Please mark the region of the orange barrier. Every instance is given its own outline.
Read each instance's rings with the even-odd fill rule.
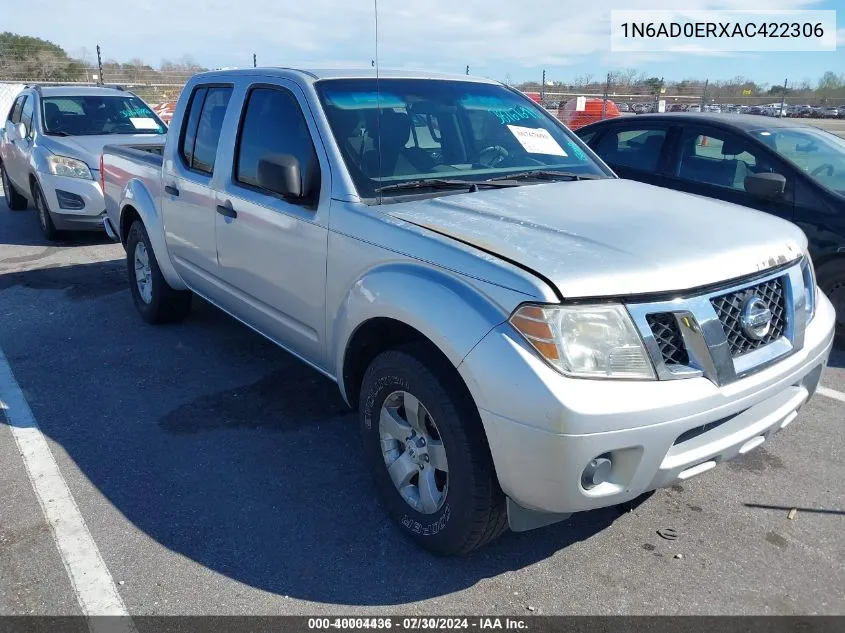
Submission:
[[[601,98],[587,98],[585,105],[584,111],[576,111],[577,99],[572,99],[559,107],[558,112],[558,119],[570,128],[574,130],[599,120],[618,117],[620,113],[615,103],[608,100],[605,107]]]

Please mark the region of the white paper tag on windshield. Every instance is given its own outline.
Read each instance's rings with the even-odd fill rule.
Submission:
[[[154,130],[158,130],[159,126],[157,122],[152,118],[144,117],[130,117],[129,119],[130,121],[136,129]]]
[[[567,153],[563,149],[555,140],[547,130],[540,128],[530,128],[511,125],[507,125],[508,128],[518,141],[528,153],[546,154],[566,157]]]

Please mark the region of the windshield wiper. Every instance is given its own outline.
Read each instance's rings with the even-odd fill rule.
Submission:
[[[436,189],[466,189],[469,191],[477,191],[479,187],[483,186],[500,188],[505,187],[517,186],[516,182],[494,182],[490,180],[480,181],[470,181],[454,179],[420,179],[382,186],[373,190],[379,192],[395,190],[407,190],[431,188]]]
[[[590,174],[580,174],[566,171],[544,170],[528,170],[530,171],[519,172],[495,177],[490,179],[490,181],[519,180],[535,179],[540,180],[569,179],[573,181],[603,179],[605,176]]]

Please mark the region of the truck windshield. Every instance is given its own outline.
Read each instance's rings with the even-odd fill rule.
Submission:
[[[365,199],[375,198],[378,193],[389,196],[425,193],[425,181],[432,180],[431,194],[443,194],[443,180],[480,183],[512,176],[521,184],[553,180],[552,172],[559,172],[562,179],[613,177],[593,159],[585,145],[529,99],[500,85],[473,82],[420,79],[380,79],[368,79],[323,80],[316,86],[334,136],[360,196]],[[527,172],[539,175],[534,179]]]
[[[140,98],[130,95],[113,96],[87,95],[85,96],[50,96],[42,98],[42,116],[44,132],[49,135],[68,136],[126,134],[166,134],[166,126]]]

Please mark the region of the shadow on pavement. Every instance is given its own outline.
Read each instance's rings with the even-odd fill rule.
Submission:
[[[0,337],[44,433],[60,445],[81,471],[123,517],[161,545],[220,574],[265,591],[313,601],[360,605],[389,605],[435,598],[472,586],[483,579],[531,565],[610,526],[623,510],[613,508],[574,516],[565,522],[525,534],[511,534],[464,558],[438,558],[423,552],[399,532],[382,511],[360,454],[356,417],[341,400],[336,385],[205,302],[197,300],[192,314],[184,324],[157,328],[141,323],[125,290],[124,263],[117,261],[0,275],[0,296],[5,301],[21,291],[33,314],[22,316],[11,340]],[[162,559],[147,560],[140,554],[131,560],[139,573],[158,573]],[[49,292],[30,294],[25,289],[65,290],[64,296]],[[96,535],[99,517],[87,517]],[[142,553],[157,550],[142,543]],[[64,343],[70,331],[74,343]]]
[[[0,187],[0,247],[5,244],[22,246],[69,247],[99,245],[112,243],[104,231],[64,231],[60,233],[60,238],[54,242],[47,241],[42,235],[37,217],[32,206],[25,210],[13,211],[7,205]]]

